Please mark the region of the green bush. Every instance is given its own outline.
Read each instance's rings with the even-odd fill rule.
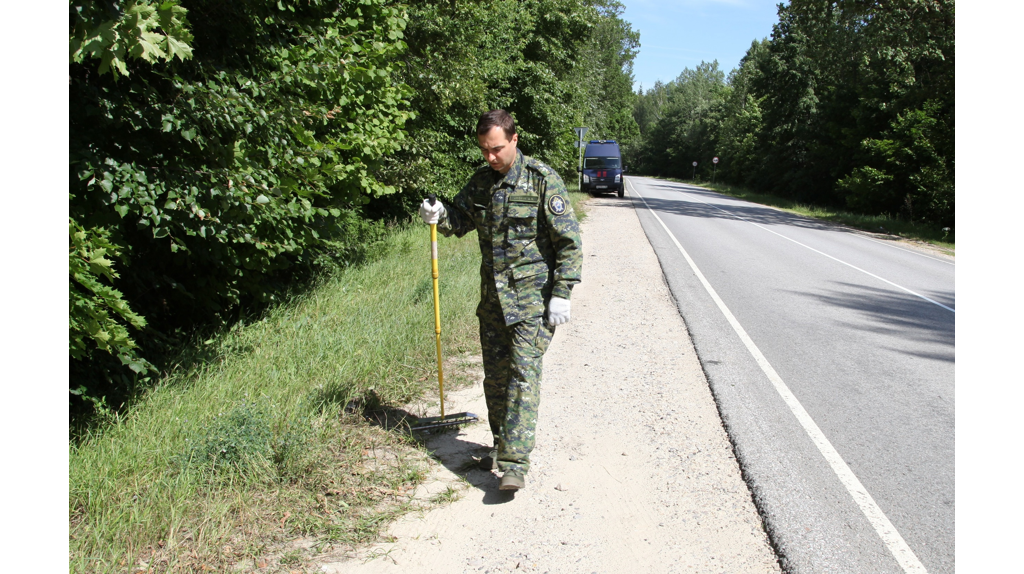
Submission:
[[[836,186],[846,193],[847,206],[864,214],[877,211],[903,215],[909,221],[926,219],[940,225],[952,225],[955,217],[955,200],[952,163],[952,158],[941,153],[944,133],[938,118],[942,112],[939,102],[929,101],[920,109],[910,110],[901,114],[891,122],[891,127],[880,138],[863,140],[862,145],[865,161],[877,167],[868,166],[855,169],[851,175],[839,181]]]
[[[148,322],[142,356],[154,353],[175,329],[222,319],[241,302],[271,302],[289,282],[325,263],[355,257],[379,232],[380,225],[362,219],[358,209],[371,198],[396,191],[373,177],[381,158],[401,146],[410,90],[393,78],[398,55],[404,50],[405,12],[383,0],[218,2],[203,0],[159,3],[131,0],[115,2],[113,12],[90,2],[71,2],[70,121],[70,215],[80,234],[122,257],[116,291],[71,294],[71,309],[109,309],[137,328]],[[104,350],[111,350],[128,365],[140,365],[138,351],[115,320],[106,330],[72,319],[70,336],[73,355],[70,386],[98,396],[113,392],[111,378],[96,376]],[[117,278],[93,266],[78,270],[78,285]],[[114,343],[102,342],[106,332]]]

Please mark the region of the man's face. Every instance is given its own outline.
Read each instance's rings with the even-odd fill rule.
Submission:
[[[510,169],[516,157],[518,134],[513,134],[509,140],[500,126],[494,126],[484,135],[478,135],[478,140],[483,156],[492,168],[502,174],[506,174]]]

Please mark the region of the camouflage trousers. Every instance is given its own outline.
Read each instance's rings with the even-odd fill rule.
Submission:
[[[535,431],[539,406],[543,356],[549,345],[555,329],[541,317],[530,318],[511,325],[505,325],[499,305],[496,314],[487,312],[490,306],[482,303],[478,312],[484,371],[484,390],[490,427],[497,453],[498,469],[502,472],[511,470],[527,473],[530,465],[530,456],[535,444]]]

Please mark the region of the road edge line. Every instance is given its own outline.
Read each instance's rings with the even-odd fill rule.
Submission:
[[[717,205],[704,201],[698,198],[692,198],[696,201],[712,207],[730,215],[749,224],[787,240],[816,253],[869,276],[919,298],[949,311],[955,313],[955,309],[946,306],[930,298],[858,267],[784,235],[722,208]]]
[[[684,248],[660,217],[647,203],[645,198],[636,191],[631,181],[632,194],[641,199],[649,212],[660,224],[682,255],[759,366],[825,459],[888,549],[907,574],[928,574],[926,569],[853,472],[775,370],[719,296]]]

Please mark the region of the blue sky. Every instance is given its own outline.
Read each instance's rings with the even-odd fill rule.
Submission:
[[[656,79],[666,83],[674,79],[686,68],[694,68],[704,61],[710,62],[717,59],[719,66],[726,74],[738,65],[753,40],[770,37],[773,24],[777,22],[777,0],[620,0],[626,8],[622,17],[640,32],[641,49],[634,62],[634,90],[642,85],[645,90],[653,86]]]

